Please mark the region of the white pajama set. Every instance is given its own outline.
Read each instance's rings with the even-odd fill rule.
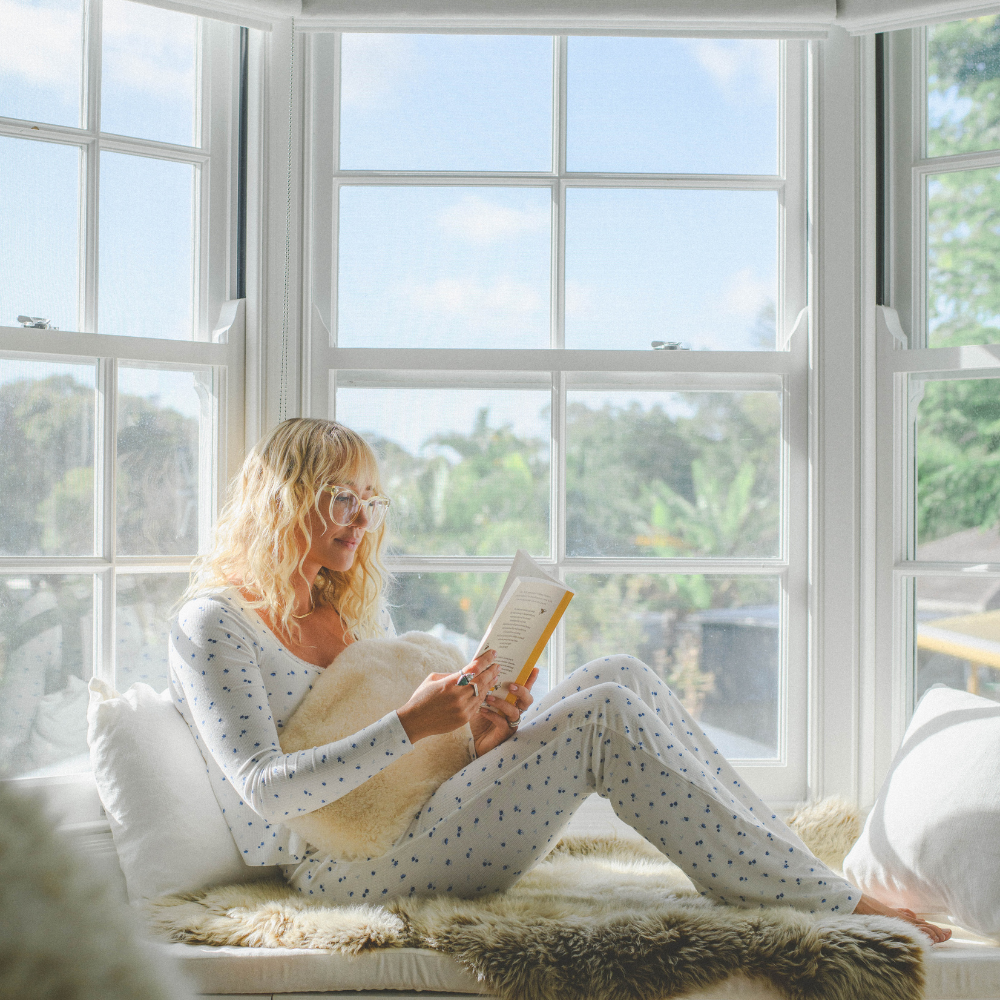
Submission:
[[[278,733],[322,670],[290,654],[233,589],[194,599],[182,608],[171,631],[171,683],[176,703],[199,742],[218,800],[248,865],[278,865],[295,889],[337,904],[385,901],[403,895],[447,893],[466,898],[509,887],[551,849],[577,807],[594,791],[608,799],[617,814],[684,871],[707,897],[722,903],[746,907],[789,905],[808,912],[854,912],[861,892],[823,865],[740,778],[654,672],[632,656],[616,655],[584,664],[529,708],[513,736],[445,781],[412,820],[406,832],[384,856],[359,862],[327,858],[281,824],[287,816],[312,811],[348,792],[412,748],[395,711],[342,741],[288,755],[279,748]],[[387,637],[395,634],[386,611],[382,623]]]

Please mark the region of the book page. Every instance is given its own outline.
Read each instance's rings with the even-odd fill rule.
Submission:
[[[516,577],[511,583],[493,618],[476,655],[488,649],[496,650],[500,671],[496,686],[518,681],[526,667],[530,670],[541,650],[538,646],[546,632],[550,634],[553,616],[565,609],[570,591],[563,585],[553,581],[531,577]]]

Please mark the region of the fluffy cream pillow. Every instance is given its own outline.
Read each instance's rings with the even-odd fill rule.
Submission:
[[[429,673],[452,673],[464,667],[466,660],[458,648],[423,632],[410,632],[394,639],[364,639],[350,645],[320,677],[279,735],[282,748],[287,753],[327,744],[352,734],[403,704]],[[441,783],[470,762],[469,739],[472,733],[467,725],[453,732],[420,740],[412,750],[351,792],[318,810],[284,822],[287,826],[325,853],[344,861],[383,855],[406,830],[414,816]]]
[[[962,691],[937,686],[929,690],[918,704],[901,746],[860,837],[845,860],[844,872],[855,885],[890,905],[925,913],[948,913],[956,923],[984,935],[1000,936],[1000,704]]]

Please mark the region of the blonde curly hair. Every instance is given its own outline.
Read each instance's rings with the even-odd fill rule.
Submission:
[[[238,477],[230,484],[227,500],[218,521],[212,550],[197,560],[184,601],[207,590],[235,585],[258,598],[250,606],[267,612],[286,634],[298,636],[298,626],[292,620],[295,573],[300,574],[312,541],[307,516],[312,508],[326,525],[321,505],[323,486],[355,484],[361,489],[369,486],[377,493],[381,492],[376,458],[370,446],[355,432],[335,421],[294,417],[279,424],[251,450]],[[384,521],[376,530],[364,532],[350,570],[338,573],[322,567],[312,586],[313,606],[330,605],[337,608],[347,630],[357,638],[379,636],[379,598],[389,577],[381,558],[387,527]]]

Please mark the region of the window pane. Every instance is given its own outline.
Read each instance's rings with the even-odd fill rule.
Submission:
[[[213,384],[211,372],[160,370],[121,367],[119,371],[117,462],[117,542],[119,555],[194,554],[198,551],[200,530],[205,530],[210,513],[212,456],[201,451],[212,438]]]
[[[549,554],[549,393],[538,391],[338,388],[336,396],[337,419],[365,435],[379,457],[383,491],[393,500],[389,518],[393,551],[405,553],[463,555],[512,555],[520,547],[535,555]]]
[[[192,15],[122,0],[103,0],[102,84],[101,129],[105,132],[185,145],[200,145],[197,134],[197,78],[199,18]]]
[[[779,43],[769,40],[571,37],[568,42],[567,127],[567,167],[573,171],[768,174],[777,173],[778,67]]]
[[[730,577],[699,575],[597,575],[569,574],[566,583],[576,592],[566,616],[567,672],[595,658],[622,652],[639,657],[665,681],[725,756],[732,758],[771,758],[777,754],[779,709],[780,585],[774,577]]]
[[[549,189],[344,187],[341,192],[340,220],[338,344],[345,347],[506,348],[549,347],[551,195]]]
[[[195,198],[196,168],[192,165],[104,151],[101,155],[99,333],[192,340],[195,266]]]
[[[398,575],[389,596],[393,620],[398,633],[413,630],[426,631],[458,646],[469,662],[479,644],[493,615],[506,574],[496,573],[403,573]],[[549,689],[549,646],[538,660],[539,676],[532,690],[535,698]]]
[[[996,532],[1000,519],[1000,379],[971,379],[965,380],[923,382],[924,393],[917,406],[917,557],[925,560],[986,562],[990,560],[974,552],[996,546]]]
[[[86,739],[88,694],[87,683],[93,671],[93,577],[89,575],[0,576],[0,740],[0,771],[15,777],[89,771],[89,757]]]
[[[551,169],[552,39],[547,37],[392,34],[347,34],[342,39],[341,168],[346,169],[422,170],[546,171]]]
[[[94,555],[95,527],[94,522],[95,478],[94,455],[96,370],[93,364],[59,364],[37,361],[0,359],[0,507],[0,556]]]
[[[47,319],[53,327],[63,330],[79,330],[80,207],[81,153],[79,147],[0,136],[0,268],[0,325],[17,326],[19,314]]]
[[[574,556],[777,556],[780,551],[780,458],[781,404],[778,392],[608,392],[574,391],[567,393],[567,554]]]
[[[991,168],[934,175],[927,178],[927,343],[930,347],[1000,342],[1000,174],[1000,169]]]
[[[1000,701],[1000,578],[964,574],[959,576],[920,577],[916,579],[916,623],[917,669],[916,698],[920,697],[932,684],[942,684]],[[995,533],[987,544],[987,551],[994,561],[1000,561],[1000,542]]]
[[[115,687],[123,692],[136,682],[144,682],[160,692],[166,687],[168,676],[168,633],[175,606],[188,584],[188,574],[119,574],[116,578]]]
[[[83,69],[83,34],[84,16],[82,0],[4,0],[0,12],[0,116],[27,119],[47,123],[77,127],[81,125]]]
[[[690,349],[744,350],[775,349],[775,304],[777,300],[777,198],[774,192],[649,190],[569,189],[567,195],[566,272],[566,348],[650,350],[651,341],[675,341]]]
[[[1000,148],[1000,105],[998,99],[1000,80],[1000,16],[993,15],[974,19],[930,26],[927,30],[928,53],[927,104],[927,143],[929,156],[940,156]]]

